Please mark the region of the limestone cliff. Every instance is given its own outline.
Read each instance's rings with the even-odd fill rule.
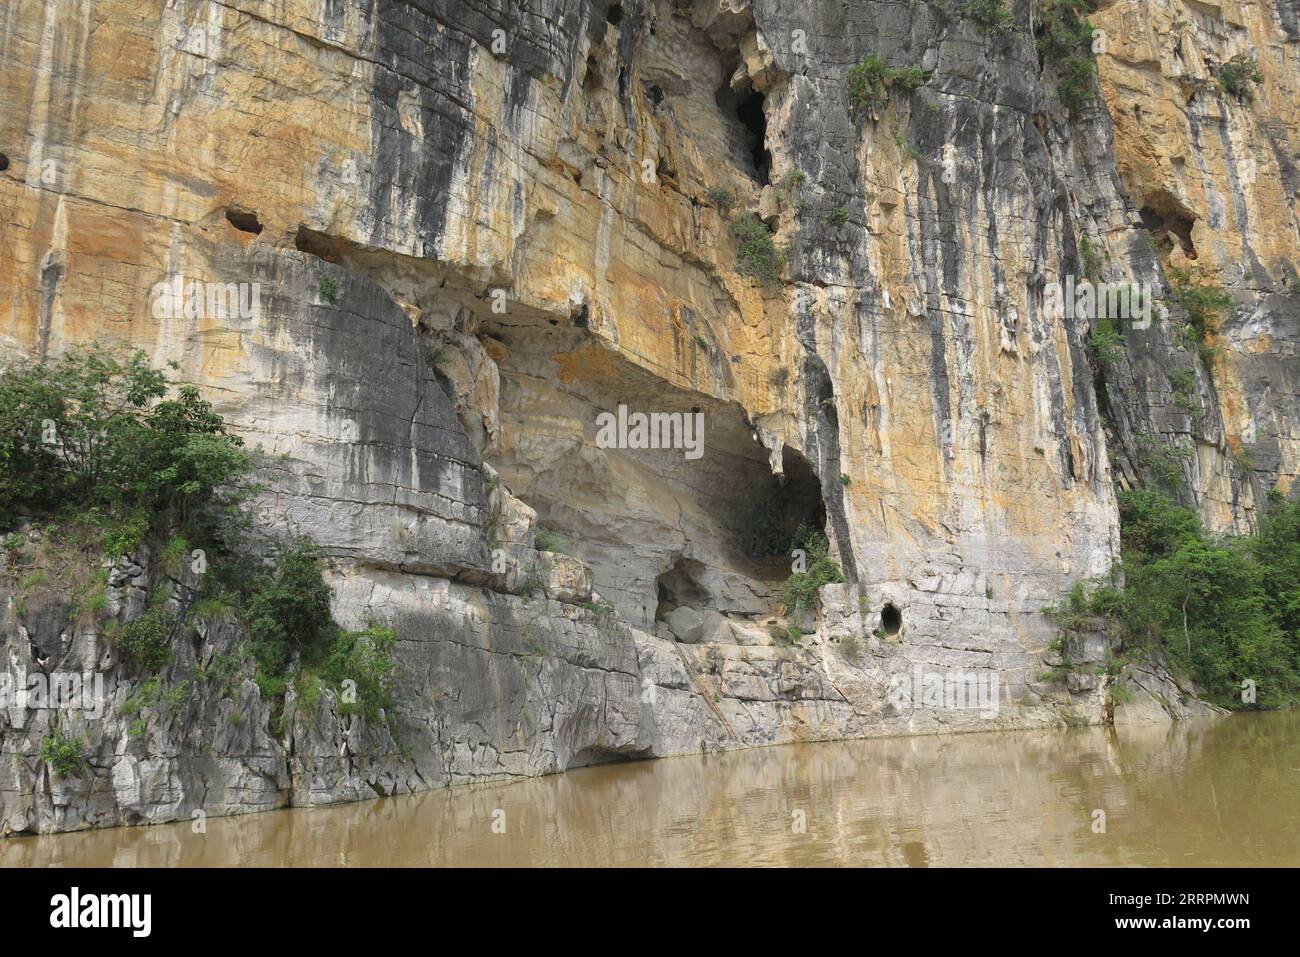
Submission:
[[[194,381],[250,442],[282,456],[258,505],[266,529],[310,534],[334,556],[337,617],[393,623],[404,668],[391,729],[336,715],[332,698],[273,733],[256,685],[245,672],[148,717],[148,733],[128,735],[121,708],[133,693],[97,623],[76,618],[58,593],[19,604],[9,583],[0,637],[9,665],[109,671],[107,715],[85,723],[92,772],[61,780],[38,758],[47,712],[0,711],[0,830],[53,830],[352,799],[490,778],[542,774],[603,760],[802,740],[1103,721],[1107,695],[1089,673],[1062,687],[1040,679],[1054,626],[1042,612],[1078,580],[1107,573],[1118,554],[1116,487],[1141,478],[1145,437],[1182,445],[1183,492],[1216,528],[1248,528],[1264,488],[1289,489],[1300,467],[1300,279],[1296,279],[1297,17],[1284,1],[1116,0],[1093,17],[1108,39],[1098,61],[1103,98],[1071,115],[1030,34],[1031,3],[1014,4],[1015,29],[995,32],[953,3],[754,0],[286,0],[12,1],[0,21],[0,351],[12,363],[92,340],[140,347]],[[751,529],[773,501],[784,519],[823,522],[847,582],[823,588],[820,610],[797,646],[770,637],[790,559],[755,549]],[[1170,307],[1165,319],[1127,331],[1124,358],[1102,366],[1088,348],[1089,325],[1044,308],[1046,284],[1091,273],[1094,256],[1107,281],[1145,283]],[[1224,284],[1236,302],[1213,370],[1181,339],[1166,269],[1187,266]],[[704,454],[598,446],[598,415],[619,408],[704,415]],[[919,671],[996,677],[996,713],[897,704],[890,682]],[[866,110],[845,96],[849,70],[869,54],[929,73],[924,85]],[[777,281],[745,275],[731,223],[747,210],[769,225],[786,256]],[[180,681],[241,641],[239,621],[217,620],[173,662],[166,680]],[[1249,102],[1225,95],[1214,70],[1242,50],[1256,54],[1262,79]],[[257,285],[247,310],[189,306],[191,283]],[[112,613],[131,616],[149,555],[111,574]],[[571,538],[574,558],[535,549],[539,527]],[[689,641],[666,621],[678,607],[695,612]],[[525,574],[541,576],[547,597],[518,595]],[[1091,642],[1073,660],[1099,663],[1105,645]]]

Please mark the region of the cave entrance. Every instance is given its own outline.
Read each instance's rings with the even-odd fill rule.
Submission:
[[[808,531],[822,532],[826,524],[826,510],[819,478],[804,457],[787,446],[782,449],[782,475],[767,474],[765,483],[743,502],[748,510],[738,523],[738,547],[745,557],[754,562],[788,565],[792,549],[799,546]]]
[[[765,98],[763,94],[751,88],[746,92],[738,93],[725,83],[715,94],[715,100],[721,111],[734,115],[740,123],[744,149],[753,167],[755,178],[760,186],[768,185],[772,161],[770,152],[766,149],[766,133]]]
[[[1192,230],[1196,220],[1196,215],[1171,194],[1164,190],[1158,190],[1147,195],[1139,214],[1144,227],[1157,236],[1166,233],[1172,233],[1177,239],[1182,247],[1184,254],[1190,259],[1197,259],[1197,254],[1192,238]]]
[[[260,234],[263,228],[256,213],[236,206],[226,208],[225,219],[235,228],[243,232],[254,234]]]
[[[880,617],[880,628],[885,635],[892,637],[898,635],[902,627],[902,612],[892,603],[886,603],[881,610]]]
[[[679,557],[670,569],[657,577],[657,601],[655,621],[665,621],[674,609],[682,606],[700,608],[710,606],[710,592],[700,583],[706,566],[694,559]]]
[[[765,99],[762,93],[752,90],[737,103],[736,115],[747,131],[750,154],[760,186],[768,185],[772,160],[770,152],[766,149],[766,120],[764,108]]]

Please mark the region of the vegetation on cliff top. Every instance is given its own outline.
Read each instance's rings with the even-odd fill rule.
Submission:
[[[1042,63],[1054,65],[1058,76],[1057,94],[1071,116],[1076,116],[1096,98],[1096,64],[1093,56],[1094,28],[1086,18],[1092,7],[1090,0],[1038,0],[1037,11],[1036,43]]]

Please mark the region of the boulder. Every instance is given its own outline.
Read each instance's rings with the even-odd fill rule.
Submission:
[[[704,622],[700,613],[688,607],[683,606],[675,609],[670,613],[667,619],[667,625],[679,642],[694,644],[700,641],[704,632]]]

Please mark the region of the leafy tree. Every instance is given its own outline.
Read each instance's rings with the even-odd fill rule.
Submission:
[[[1065,631],[1081,626],[1083,612],[1107,617],[1126,649],[1157,648],[1176,670],[1190,676],[1208,699],[1227,708],[1243,708],[1242,683],[1248,680],[1256,687],[1258,707],[1279,707],[1296,700],[1300,689],[1300,503],[1289,503],[1273,494],[1257,535],[1219,541],[1206,538],[1196,514],[1154,491],[1146,490],[1120,493],[1123,585],[1097,587],[1085,596],[1081,588],[1058,619]]]
[[[217,489],[247,472],[253,463],[240,438],[232,434],[193,385],[179,385],[175,398],[166,398],[176,384],[163,372],[151,367],[142,351],[122,360],[94,344],[86,349],[74,349],[55,359],[21,369],[12,367],[0,374],[0,521],[11,524],[17,512],[36,514],[64,509],[95,510],[119,517],[141,512],[153,516],[155,526],[186,518],[196,506],[212,499]]]
[[[245,615],[253,642],[254,657],[265,673],[282,677],[296,660],[316,662],[324,658],[337,632],[330,610],[332,590],[323,578],[323,553],[311,540],[301,539],[278,548],[275,555],[273,568],[247,602]]]
[[[1183,542],[1200,538],[1201,522],[1192,510],[1177,505],[1165,495],[1153,490],[1135,490],[1120,493],[1119,500],[1123,549],[1127,556],[1143,560],[1166,557],[1174,552]]]
[[[1057,92],[1060,100],[1072,116],[1076,115],[1096,98],[1096,66],[1092,51],[1094,28],[1086,18],[1091,9],[1090,0],[1039,0],[1037,11],[1037,48],[1044,64],[1054,64],[1058,75]]]
[[[121,628],[114,637],[114,643],[123,660],[132,671],[138,674],[154,674],[166,666],[172,655],[170,643],[176,623],[176,617],[160,607],[153,607]]]
[[[1217,80],[1222,90],[1242,102],[1249,103],[1253,101],[1254,95],[1252,84],[1261,84],[1265,78],[1258,68],[1257,62],[1253,54],[1241,53],[1233,57],[1220,68],[1217,74]]]
[[[324,679],[339,688],[347,679],[355,683],[357,700],[352,705],[346,702],[340,707],[345,713],[357,709],[371,720],[376,720],[381,710],[391,709],[393,704],[392,691],[397,667],[394,652],[396,638],[392,628],[373,625],[360,631],[342,632],[334,644],[323,670]]]

